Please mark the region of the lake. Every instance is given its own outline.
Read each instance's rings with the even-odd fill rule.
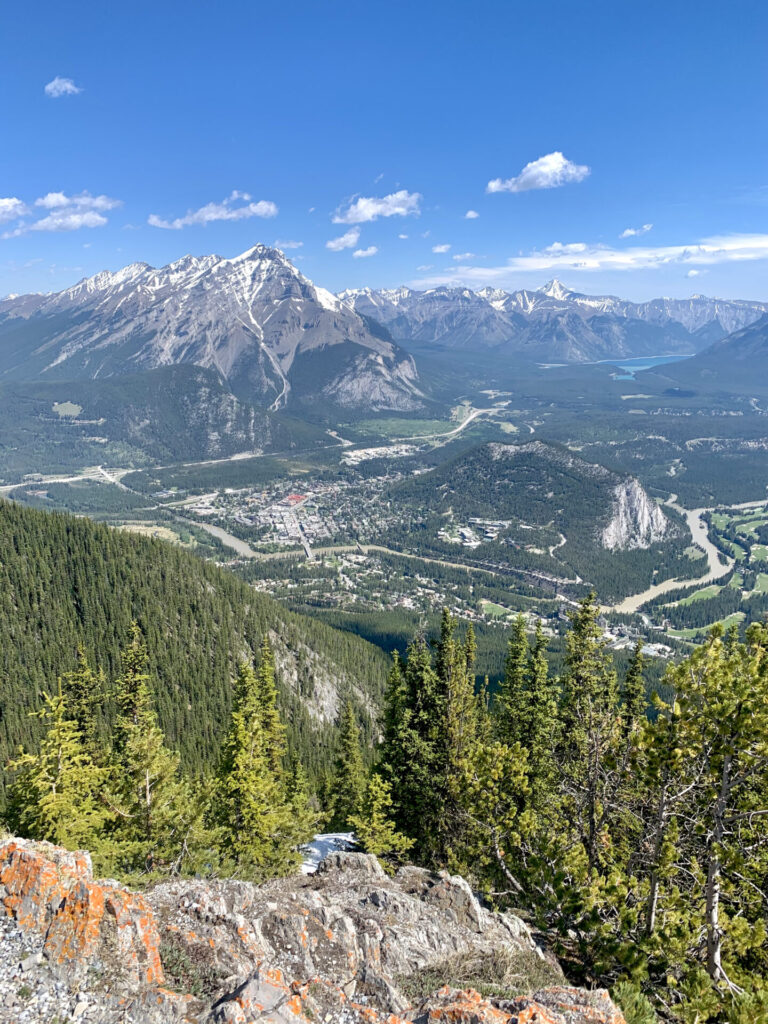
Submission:
[[[690,355],[663,355],[657,356],[638,357],[616,360],[600,360],[601,365],[612,365],[625,371],[623,374],[613,374],[615,380],[634,380],[636,372],[646,370],[661,365],[681,361],[690,357]]]

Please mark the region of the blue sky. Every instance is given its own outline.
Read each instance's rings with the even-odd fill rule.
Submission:
[[[297,1],[284,5],[222,0],[217,4],[152,2],[112,5],[81,0],[75,5],[43,2],[5,5],[0,75],[0,293],[59,289],[88,274],[142,260],[159,265],[188,253],[234,255],[257,242],[282,243],[304,273],[328,288],[451,283],[505,287],[538,287],[554,275],[579,290],[643,298],[700,293],[768,299],[768,136],[766,129],[768,8],[759,0],[666,0],[522,3],[515,0]]]

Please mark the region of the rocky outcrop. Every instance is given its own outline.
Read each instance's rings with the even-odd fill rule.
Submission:
[[[657,503],[650,499],[637,479],[631,477],[615,487],[613,493],[613,512],[611,520],[602,532],[602,545],[609,550],[621,550],[644,549],[667,536],[671,524]]]
[[[90,857],[43,844],[11,839],[0,843],[0,968],[0,1020],[48,1024],[65,1019],[91,1024],[183,1024],[300,1024],[311,1020],[337,1024],[623,1024],[623,1018],[606,993],[567,988],[557,963],[537,945],[527,926],[514,915],[493,912],[482,906],[464,879],[407,866],[391,879],[373,856],[341,851],[330,854],[314,876],[297,876],[258,886],[239,881],[181,880],[163,883],[141,895],[92,877]],[[457,964],[490,962],[501,955],[514,966],[515,985],[485,998],[469,987],[449,987],[468,982]]]

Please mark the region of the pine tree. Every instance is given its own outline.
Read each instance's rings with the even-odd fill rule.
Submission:
[[[598,619],[601,612],[592,591],[571,615],[571,628],[566,639],[566,668],[562,683],[564,709],[561,754],[561,765],[574,823],[585,852],[590,873],[601,865],[607,828],[613,808],[612,797],[620,780],[612,769],[619,735],[620,719],[618,685]]]
[[[520,614],[515,617],[508,645],[504,674],[496,700],[495,722],[499,739],[508,744],[513,744],[521,738],[528,710],[527,703],[526,681],[528,669],[529,649],[524,616]]]
[[[634,646],[632,655],[624,681],[622,693],[622,721],[625,735],[628,735],[643,718],[648,704],[644,676],[644,657],[642,652],[644,644],[643,640],[639,639]]]
[[[179,860],[202,839],[202,808],[193,798],[189,786],[181,777],[178,754],[168,749],[153,706],[146,646],[139,627],[134,623],[122,659],[123,672],[117,686],[116,701],[119,712],[115,730],[114,780],[116,820],[115,835],[121,851],[119,855],[125,870],[179,869]]]
[[[36,714],[45,725],[45,734],[38,754],[23,753],[7,766],[15,776],[11,791],[11,813],[13,822],[20,833],[31,838],[45,840],[73,849],[84,848],[97,849],[110,815],[106,801],[102,798],[106,772],[95,764],[87,751],[83,735],[70,713],[60,680],[56,696],[44,695],[44,707]]]
[[[354,831],[356,839],[365,852],[399,862],[414,844],[414,840],[410,839],[398,832],[391,816],[392,810],[391,788],[388,782],[377,773],[373,773],[369,779],[359,813],[350,817],[350,824]]]
[[[77,668],[62,677],[62,685],[71,717],[76,723],[91,756],[98,761],[105,748],[104,707],[106,696],[106,683],[103,672],[97,672],[92,669],[84,646],[79,643],[77,651]]]
[[[301,861],[296,848],[292,805],[279,778],[273,769],[270,742],[264,728],[261,684],[251,665],[242,663],[235,681],[230,729],[223,748],[216,804],[219,844],[224,863],[241,876],[258,881],[289,873]]]
[[[366,782],[366,772],[360,744],[360,732],[352,704],[347,702],[344,706],[341,716],[337,758],[335,764],[333,808],[333,823],[336,830],[345,830],[350,827],[351,818],[360,812],[365,792]]]

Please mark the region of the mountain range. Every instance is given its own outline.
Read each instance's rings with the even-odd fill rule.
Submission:
[[[243,406],[235,408],[222,397],[219,413],[205,423],[207,453],[222,451],[218,439],[235,419],[244,424],[241,434],[249,446],[270,434],[261,418],[265,412],[319,415],[327,419],[354,412],[415,411],[430,404],[430,387],[419,375],[418,360],[430,352],[451,354],[454,376],[462,377],[469,353],[486,353],[510,363],[580,363],[661,354],[691,355],[707,349],[718,363],[717,347],[726,337],[746,331],[768,314],[768,303],[717,299],[696,295],[688,299],[659,298],[639,304],[611,296],[591,296],[570,290],[555,279],[539,290],[437,288],[419,292],[410,288],[347,290],[335,295],[312,283],[277,249],[258,244],[235,258],[186,256],[159,269],[137,262],[115,272],[101,272],[59,293],[10,296],[0,301],[0,386],[31,382],[98,382],[187,366],[209,374],[205,389],[232,396]],[[131,407],[132,422],[143,422],[141,412]]]
[[[536,361],[584,362],[660,354],[691,354],[756,321],[768,312],[768,303],[715,299],[697,294],[688,299],[661,298],[638,304],[612,296],[592,296],[571,291],[555,278],[539,290],[506,291],[488,288],[475,292],[469,289],[441,287],[419,292],[406,287],[387,290],[358,289],[339,292],[339,299],[356,311],[385,325],[395,341],[422,348],[435,347],[457,350],[488,348],[505,355],[526,357]]]
[[[330,293],[307,280],[279,250],[259,245],[232,259],[187,256],[159,269],[138,262],[113,273],[104,271],[56,294],[9,297],[0,303],[0,380],[94,379],[189,363],[216,371],[236,395],[275,411],[305,400],[320,399],[343,408],[363,404],[370,409],[412,410],[423,403],[414,361],[382,331]]]

